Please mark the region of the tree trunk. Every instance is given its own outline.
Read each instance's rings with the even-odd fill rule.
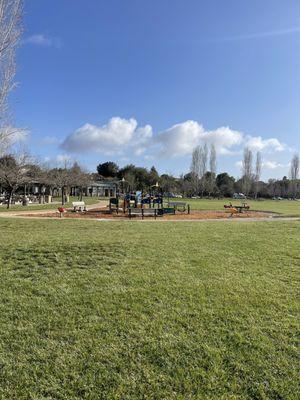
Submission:
[[[10,189],[8,196],[8,198],[7,209],[11,208],[10,207],[11,202],[13,197],[13,192],[15,191],[11,190]]]
[[[65,203],[64,191],[64,187],[62,187],[61,192],[61,204],[64,205]]]

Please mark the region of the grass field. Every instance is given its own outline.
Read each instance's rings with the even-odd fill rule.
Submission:
[[[18,205],[12,205],[8,210],[6,206],[7,205],[0,205],[0,212],[22,211],[43,210],[56,209],[61,205],[59,204],[61,200],[60,198],[54,198],[54,204],[42,204],[44,205],[36,204],[31,204],[25,207],[26,206]],[[84,197],[83,200],[87,206],[88,205],[96,204],[100,200],[96,197]],[[78,197],[70,197],[70,199],[69,203],[66,203],[64,207],[72,207],[72,201],[78,201]]]
[[[0,369],[0,399],[183,399],[298,399],[300,395],[298,383],[299,361],[297,349],[299,345],[299,304],[296,296],[299,292],[300,240],[300,222],[208,222],[196,223],[152,222],[109,222],[58,220],[20,220],[2,218],[0,222]]]
[[[279,201],[269,200],[245,200],[250,206],[252,210],[263,211],[269,211],[278,213],[284,216],[300,216],[300,201],[295,201],[283,200]],[[237,205],[241,204],[241,201],[242,200],[224,199],[220,200],[214,199],[183,199],[185,200],[177,199],[173,201],[186,201],[190,204],[192,209],[197,210],[223,210],[224,204],[228,204],[230,202]]]

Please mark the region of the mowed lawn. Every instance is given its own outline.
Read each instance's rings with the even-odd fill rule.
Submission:
[[[236,200],[228,198],[226,199],[182,199],[174,199],[174,201],[185,201],[190,204],[192,210],[224,210],[224,205],[230,203],[230,202],[234,205],[239,205],[244,202],[250,205],[251,210],[264,211],[268,211],[277,213],[283,216],[300,216],[300,201],[288,200],[283,200],[279,201],[277,200]],[[173,202],[173,199],[169,200]]]
[[[299,310],[298,296],[299,292],[300,242],[300,222],[158,222],[112,222],[65,220],[0,219],[0,286],[0,399],[7,399],[224,399],[295,399],[299,398]]]
[[[55,197],[53,203],[45,204],[29,204],[28,206],[16,205],[11,205],[9,209],[8,210],[6,205],[0,205],[0,212],[24,211],[43,210],[57,210],[57,208],[61,206],[61,199],[57,197]],[[94,197],[86,196],[82,198],[86,205],[90,205],[97,204],[100,200],[96,197]],[[66,207],[72,207],[72,202],[75,201],[79,201],[77,197],[70,197],[70,201],[63,206]]]

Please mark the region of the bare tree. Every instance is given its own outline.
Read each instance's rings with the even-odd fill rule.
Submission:
[[[291,162],[290,170],[291,186],[292,195],[295,199],[296,198],[297,192],[298,182],[297,182],[299,175],[300,162],[299,158],[299,154],[295,154],[292,159]]]
[[[0,0],[0,154],[4,152],[14,140],[18,138],[20,131],[12,126],[10,119],[10,115],[8,105],[8,96],[15,86],[14,79],[16,70],[15,63],[15,56],[16,48],[20,39],[21,31],[22,0]]]
[[[253,178],[253,168],[252,164],[253,160],[253,155],[251,150],[247,147],[244,150],[244,155],[242,165],[242,171],[243,175],[242,179],[243,185],[242,183],[243,190],[246,195],[249,195],[249,193],[251,189]]]
[[[7,196],[7,208],[9,208],[13,198],[14,194],[19,187],[22,186],[31,181],[32,177],[29,173],[30,167],[29,159],[27,155],[21,155],[17,156],[13,155],[6,155],[0,158],[0,183],[2,187],[5,191]]]
[[[257,152],[256,155],[255,173],[255,198],[257,198],[259,189],[259,183],[261,175],[262,167],[262,157],[260,152]]]
[[[209,160],[210,168],[210,172],[205,174],[205,175],[207,182],[207,187],[208,195],[210,196],[211,193],[215,190],[216,172],[216,150],[214,145],[213,143],[210,147],[210,155]]]
[[[194,192],[198,194],[199,190],[199,185],[200,175],[199,177],[200,171],[200,146],[195,147],[192,154],[192,159],[190,171],[191,171],[191,185]]]
[[[61,190],[61,203],[63,206],[66,202],[67,195],[68,189],[72,184],[72,178],[70,170],[66,166],[63,168],[54,168],[48,172],[48,184],[52,186]]]
[[[216,149],[214,144],[212,144],[210,148],[210,172],[214,174],[216,174],[217,164],[217,160]]]
[[[194,189],[198,194],[201,190],[203,196],[203,192],[205,189],[205,174],[207,170],[208,152],[208,147],[206,143],[205,142],[203,146],[199,145],[193,150],[192,157],[191,169],[192,179],[192,184]]]
[[[79,199],[82,200],[83,194],[83,189],[89,185],[91,181],[91,175],[84,171],[80,165],[76,162],[75,162],[71,168],[70,171],[70,181],[72,185],[72,186],[77,187],[79,190]]]

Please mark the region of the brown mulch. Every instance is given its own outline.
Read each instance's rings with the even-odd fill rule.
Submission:
[[[174,215],[167,214],[162,217],[158,217],[157,219],[176,220],[195,220],[218,219],[231,218],[230,213],[223,211],[197,210],[193,210],[190,214],[178,212]],[[78,212],[68,211],[64,213],[63,218],[82,219],[108,219],[129,220],[128,215],[121,212],[119,214],[113,213],[109,213],[107,209],[100,208],[98,209],[94,209],[84,212]],[[261,212],[257,211],[248,211],[232,215],[234,219],[249,218],[265,218],[270,216],[270,213]],[[54,211],[51,213],[46,213],[22,214],[23,217],[34,217],[41,218],[45,217],[50,218],[59,218],[59,211]],[[132,218],[138,220],[142,218],[138,216]],[[152,217],[145,217],[145,219],[155,219]]]

